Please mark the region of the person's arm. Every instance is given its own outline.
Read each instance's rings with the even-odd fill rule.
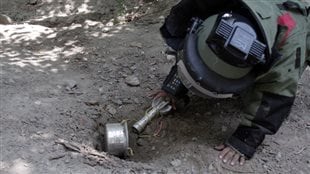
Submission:
[[[257,147],[261,144],[265,137],[265,135],[275,134],[278,130],[284,120],[289,114],[292,107],[297,89],[298,81],[304,69],[305,59],[305,46],[299,44],[306,44],[303,42],[299,42],[298,39],[292,39],[280,49],[282,56],[270,70],[264,74],[258,77],[253,87],[244,97],[245,110],[244,111],[244,117],[239,126],[232,136],[227,140],[226,144],[230,146],[246,156],[247,158],[251,158],[255,152]],[[303,56],[303,62],[297,61],[300,57],[298,56]]]

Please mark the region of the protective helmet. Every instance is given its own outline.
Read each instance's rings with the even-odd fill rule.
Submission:
[[[256,75],[253,70],[253,67],[258,64],[263,64],[266,62],[265,57],[266,45],[260,41],[261,32],[257,30],[255,25],[250,22],[250,20],[243,16],[235,13],[223,13],[211,16],[205,20],[194,19],[192,26],[189,31],[184,42],[184,49],[177,54],[179,59],[177,63],[179,78],[186,88],[198,95],[205,97],[224,98],[232,97],[233,94],[239,94],[251,85],[254,81]]]

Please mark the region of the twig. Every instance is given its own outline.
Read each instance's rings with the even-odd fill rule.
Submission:
[[[48,159],[52,161],[53,160],[55,160],[65,157],[66,154],[65,153],[61,153],[63,154],[59,154],[51,157]]]
[[[71,142],[71,143],[65,140],[61,139],[57,140],[59,141],[56,141],[57,144],[61,144],[62,145],[70,150],[78,152],[81,152],[81,150],[79,146],[80,145],[75,144],[77,143]]]
[[[140,138],[151,138],[151,135],[145,134],[137,136]]]
[[[103,161],[101,160],[107,161],[111,163],[115,163],[115,161],[114,161],[110,158],[108,156],[105,152],[99,152],[96,150],[88,146],[80,144],[73,142],[71,142],[61,139],[55,142],[58,144],[60,144],[67,148],[67,149],[78,152],[85,156],[85,157],[93,159],[97,161]]]
[[[303,147],[300,151],[296,152],[295,155],[301,154],[307,147]]]
[[[154,136],[156,137],[159,136],[160,133],[162,129],[163,125],[163,121],[161,119],[159,122],[159,126],[155,131],[153,135]]]

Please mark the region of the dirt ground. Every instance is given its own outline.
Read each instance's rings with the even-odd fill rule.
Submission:
[[[191,95],[191,104],[182,112],[156,118],[147,128],[142,136],[138,138],[133,135],[130,143],[135,155],[125,160],[107,155],[105,159],[91,158],[80,153],[68,150],[56,142],[60,139],[85,145],[102,151],[102,129],[104,124],[128,120],[129,126],[141,117],[152,101],[146,97],[147,92],[159,88],[174,61],[164,54],[165,45],[157,31],[169,9],[175,2],[162,0],[57,0],[0,0],[0,13],[9,16],[14,22],[9,25],[0,25],[0,174],[83,173],[164,173],[288,173],[305,174],[310,172],[310,69],[306,70],[300,83],[295,104],[290,115],[276,135],[267,137],[252,160],[248,161],[244,167],[232,167],[222,164],[217,158],[218,152],[212,148],[222,142],[234,131],[240,118],[241,104],[238,99],[222,100],[206,100]],[[136,83],[130,86],[132,79]]]

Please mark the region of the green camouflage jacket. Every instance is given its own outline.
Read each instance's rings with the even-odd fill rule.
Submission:
[[[310,28],[309,5],[298,0],[275,0],[271,1],[267,0],[219,0],[215,1],[211,0],[183,0],[172,8],[161,29],[162,34],[169,46],[179,49],[178,45],[186,35],[187,28],[192,17],[199,17],[204,19],[211,15],[218,13],[224,10],[237,10],[241,8],[245,8],[249,9],[260,25],[261,29],[265,30],[265,39],[268,46],[269,60],[263,67],[258,67],[261,71],[257,77],[254,84],[243,96],[245,107],[242,121],[232,136],[225,143],[251,159],[257,148],[268,134],[275,134],[284,120],[289,114],[292,107],[297,89],[298,81],[306,67],[310,62]]]

